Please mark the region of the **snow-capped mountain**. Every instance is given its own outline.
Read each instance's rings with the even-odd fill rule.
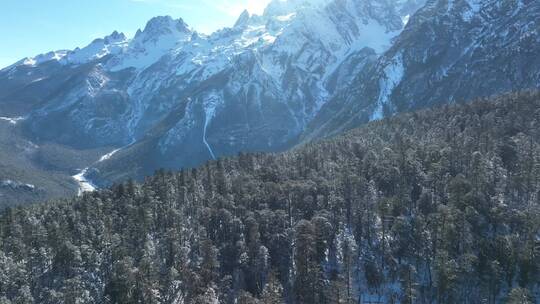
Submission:
[[[0,86],[7,88],[0,97],[0,110],[8,115],[29,117],[23,127],[34,140],[52,141],[81,148],[92,148],[105,146],[128,147],[115,156],[144,153],[141,174],[162,166],[175,168],[197,164],[205,160],[244,151],[268,151],[279,150],[292,144],[331,96],[352,81],[352,76],[390,47],[394,38],[403,30],[404,21],[423,3],[416,1],[334,0],[273,0],[260,17],[244,11],[234,26],[208,35],[197,33],[182,21],[166,17],[154,18],[130,40],[116,32],[83,48],[70,51],[59,51],[23,60],[0,72]]]
[[[335,95],[318,114],[304,135],[305,139],[335,134],[368,121],[402,112],[444,103],[468,101],[477,97],[485,97],[513,91],[540,88],[540,2],[525,0],[498,1],[492,0],[431,0],[411,18],[406,27],[390,49],[360,72],[350,86]]]
[[[456,101],[513,90],[538,87],[538,53],[539,3],[529,0],[428,0],[288,0],[273,0],[261,16],[243,12],[233,26],[208,35],[198,33],[183,21],[167,17],[155,17],[131,39],[116,32],[83,48],[70,51],[59,51],[24,59],[0,72],[0,117],[26,117],[20,125],[34,142],[49,141],[83,149],[109,147],[120,150],[84,172],[95,181],[110,181],[131,176],[139,177],[161,167],[174,168],[196,165],[206,160],[245,151],[276,151],[292,146],[300,141],[329,135],[398,112],[439,103]]]

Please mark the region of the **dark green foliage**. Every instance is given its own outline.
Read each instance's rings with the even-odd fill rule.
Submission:
[[[201,168],[175,173],[160,171],[140,185],[130,182],[75,199],[3,211],[0,218],[0,303],[356,303],[360,300],[387,303],[538,303],[540,278],[540,94],[522,93],[464,105],[451,106],[404,115],[368,125],[337,138],[306,145],[284,154],[250,154],[209,163]]]

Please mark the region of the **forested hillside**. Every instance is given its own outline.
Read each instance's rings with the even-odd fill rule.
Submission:
[[[284,154],[243,154],[238,157],[213,161],[200,168],[176,173],[158,172],[142,184],[129,182],[75,199],[3,211],[0,218],[0,303],[240,303],[476,303],[540,303],[540,93],[523,93],[464,104],[427,110],[372,123],[336,138],[303,146]]]

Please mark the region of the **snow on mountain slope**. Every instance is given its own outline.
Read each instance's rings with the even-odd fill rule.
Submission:
[[[313,121],[304,135],[305,139],[335,134],[369,121],[398,113],[449,102],[460,102],[512,91],[540,88],[540,61],[538,55],[540,51],[540,2],[520,0],[505,1],[487,0],[430,0],[424,7],[411,17],[405,29],[385,53],[357,74],[351,85],[333,96]]]
[[[182,21],[166,17],[155,17],[130,40],[116,32],[81,49],[55,52],[26,59],[0,72],[0,85],[9,88],[10,95],[0,96],[0,111],[3,103],[11,105],[15,97],[23,103],[33,100],[29,111],[18,110],[8,115],[29,116],[23,127],[34,140],[49,140],[80,148],[107,146],[123,146],[138,142],[145,143],[145,149],[140,149],[141,145],[133,145],[114,159],[133,153],[146,153],[148,171],[162,166],[173,168],[195,165],[205,160],[244,151],[272,151],[281,149],[293,143],[333,95],[350,84],[353,79],[352,73],[357,73],[392,46],[394,40],[404,28],[404,19],[422,5],[422,0],[273,0],[261,16],[244,12],[234,26],[208,35],[197,33]]]
[[[135,36],[127,45],[120,54],[107,63],[107,68],[113,71],[119,71],[128,68],[135,68],[140,71],[147,68],[156,62],[166,54],[189,42],[193,33],[184,22],[183,19],[175,20],[168,16],[165,17],[156,17],[150,20],[143,31],[138,31]]]
[[[68,52],[60,61],[65,64],[83,64],[95,60],[100,59],[108,55],[121,53],[126,46],[128,41],[125,35],[121,33],[115,31],[110,35],[103,38],[94,40],[90,45],[81,49],[77,49],[72,52]]]

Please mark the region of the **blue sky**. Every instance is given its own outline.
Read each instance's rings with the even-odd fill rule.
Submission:
[[[54,50],[65,49],[71,49],[84,46],[96,38],[105,36],[116,30],[123,32],[130,37],[152,17],[160,15],[169,15],[176,18],[181,17],[192,27],[199,31],[208,33],[225,26],[231,26],[243,10],[247,9],[253,13],[261,13],[269,0],[0,0],[0,68],[7,66],[23,58]]]

